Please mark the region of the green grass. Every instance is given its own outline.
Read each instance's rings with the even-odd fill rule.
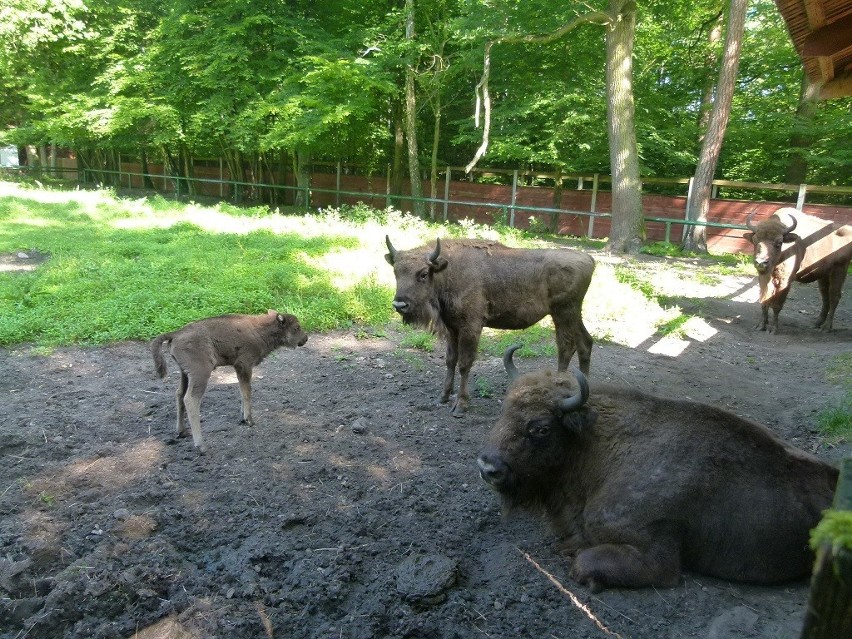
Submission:
[[[821,410],[817,415],[817,421],[820,432],[826,436],[838,440],[852,441],[852,376],[848,375],[852,367],[852,353],[844,353],[833,357],[826,371],[826,377],[829,382],[844,386],[846,391],[845,395],[840,401]]]

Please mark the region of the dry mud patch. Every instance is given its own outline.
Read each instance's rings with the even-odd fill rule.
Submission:
[[[196,455],[189,440],[175,438],[174,375],[165,383],[156,378],[146,343],[122,343],[100,348],[61,348],[45,355],[26,347],[0,351],[0,638],[75,637],[257,638],[475,637],[600,638],[608,637],[524,556],[524,552],[593,611],[607,631],[635,639],[751,637],[781,639],[798,637],[807,599],[807,582],[768,588],[726,582],[688,573],[676,589],[610,590],[594,596],[568,579],[569,565],[545,525],[530,515],[501,518],[494,498],[476,475],[475,455],[499,411],[506,380],[498,357],[481,356],[472,373],[489,397],[473,396],[470,413],[461,421],[435,405],[443,372],[443,356],[399,348],[401,337],[392,324],[380,337],[355,330],[313,335],[304,349],[277,352],[254,371],[254,429],[239,425],[239,393],[232,369],[217,370],[201,407],[208,455]],[[631,347],[597,343],[592,357],[592,379],[622,382],[655,392],[713,403],[762,422],[788,441],[831,461],[850,454],[848,442],[826,442],[816,431],[816,414],[845,394],[834,363],[852,351],[850,292],[837,315],[838,330],[828,335],[810,330],[818,295],[815,287],[797,287],[786,306],[780,335],[753,334],[757,308],[739,298],[746,283],[733,279],[717,297],[684,296],[681,303],[713,330],[700,337],[685,336],[677,345],[650,337]],[[522,370],[555,365],[549,358],[520,359]]]

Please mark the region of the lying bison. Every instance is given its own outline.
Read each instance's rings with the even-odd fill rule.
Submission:
[[[748,216],[746,223],[750,230],[742,236],[754,244],[754,263],[758,274],[762,319],[754,328],[772,333],[777,329],[779,315],[794,280],[803,283],[818,281],[822,305],[815,327],[825,331],[832,329],[834,315],[841,296],[842,289],[852,257],[852,226],[834,223],[801,213],[795,208],[778,209],[773,215],[755,226],[752,222],[753,212]],[[769,308],[774,312],[769,319]]]
[[[601,384],[590,394],[584,375],[544,371],[518,376],[508,392],[501,415],[477,461],[481,477],[501,496],[506,506],[539,509],[547,516],[570,554],[576,553],[570,576],[595,591],[608,587],[669,587],[678,583],[682,568],[729,580],[769,584],[800,578],[809,574],[813,559],[808,546],[809,530],[818,523],[822,511],[830,506],[839,471],[830,465],[781,441],[763,426],[714,407],[694,402],[660,398],[637,390]],[[504,359],[510,375],[517,375],[511,360],[512,346]]]
[[[226,365],[234,367],[240,386],[243,422],[252,425],[251,402],[251,379],[253,367],[259,364],[267,355],[280,346],[294,347],[304,345],[308,338],[295,316],[271,310],[262,315],[224,315],[191,322],[179,330],[157,336],[151,343],[151,350],[157,373],[162,379],[168,374],[162,348],[165,343],[180,369],[181,377],[176,393],[178,437],[186,434],[185,418],[188,414],[194,444],[203,454],[206,450],[201,433],[200,406],[210,375],[216,367]]]
[[[405,323],[428,327],[446,338],[446,373],[440,402],[447,403],[453,391],[456,364],[460,375],[459,391],[451,413],[458,418],[463,415],[469,402],[468,379],[483,328],[522,329],[530,326],[550,314],[555,325],[559,370],[566,370],[576,350],[581,370],[588,373],[593,341],[582,321],[581,308],[595,268],[593,257],[574,250],[519,249],[511,248],[495,242],[468,239],[437,241],[434,249],[423,247],[404,251],[396,250],[386,236],[388,251],[385,258],[394,268],[397,286],[393,306]]]

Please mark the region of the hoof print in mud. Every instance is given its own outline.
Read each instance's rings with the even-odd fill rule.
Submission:
[[[443,602],[446,598],[447,592],[456,582],[458,566],[456,561],[440,555],[424,555],[414,554],[409,557],[398,566],[395,573],[397,590],[407,601],[423,605],[431,605]]]

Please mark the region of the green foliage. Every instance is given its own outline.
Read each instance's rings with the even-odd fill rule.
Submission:
[[[842,549],[852,553],[852,511],[844,510],[829,510],[824,513],[823,519],[810,533],[810,546],[815,552],[823,546],[829,546],[835,554]]]
[[[435,335],[427,331],[416,329],[412,329],[404,334],[400,342],[400,347],[420,350],[426,352],[433,352],[435,349]]]

